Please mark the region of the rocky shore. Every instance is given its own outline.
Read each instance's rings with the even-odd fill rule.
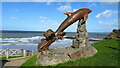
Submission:
[[[89,41],[99,41],[104,40],[104,38],[89,38]],[[75,39],[75,37],[65,37],[63,38],[70,39]]]
[[[116,38],[120,38],[120,29],[113,29],[113,31],[106,37],[103,39],[111,39]]]
[[[98,41],[106,39],[107,39],[120,38],[120,29],[113,29],[113,30],[107,37],[101,38],[89,38],[89,41]],[[75,39],[75,37],[65,37],[63,38],[71,39]]]
[[[98,41],[105,40],[103,38],[89,38],[89,41]]]

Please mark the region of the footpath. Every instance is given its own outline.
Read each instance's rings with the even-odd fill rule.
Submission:
[[[17,68],[27,61],[30,57],[22,57],[20,58],[15,58],[4,60],[2,60],[2,68],[8,68],[14,66],[16,68]]]

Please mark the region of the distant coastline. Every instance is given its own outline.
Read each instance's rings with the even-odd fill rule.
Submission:
[[[45,37],[43,35],[44,32],[42,31],[36,31],[38,32],[34,31],[32,32],[30,31],[3,31],[3,33],[1,33],[2,35],[1,39],[3,40],[0,40],[1,45],[3,45],[2,47],[3,49],[10,48],[10,49],[13,48],[27,49],[36,51],[37,49],[37,44],[42,41],[40,40]],[[50,48],[56,47],[71,46],[72,41],[76,35],[76,32],[67,32],[65,36],[63,37],[70,37],[68,38],[64,38],[64,40],[58,40],[54,42]],[[98,32],[94,33],[96,32],[87,33],[89,34],[89,39],[91,44],[101,40],[103,40],[101,39],[105,37],[108,36],[109,33],[107,32],[100,32],[100,33]]]
[[[47,32],[45,31],[32,31],[20,30],[0,30],[0,32],[4,32],[2,33],[7,32],[21,32],[19,33],[28,32],[35,32],[33,33],[38,32]],[[112,33],[110,32],[87,32],[90,33]],[[69,33],[77,33],[75,32],[66,32]]]
[[[16,31],[10,30],[12,31],[8,30],[2,30],[0,34],[3,36],[0,38],[25,38],[38,36],[43,37],[43,35],[44,31]],[[89,38],[103,38],[107,36],[109,36],[107,35],[111,32],[88,32],[89,36]],[[66,32],[65,38],[66,37],[75,37],[76,33],[77,32]]]
[[[89,41],[99,41],[104,40],[104,38],[89,38]],[[64,37],[67,39],[75,39],[75,37]]]

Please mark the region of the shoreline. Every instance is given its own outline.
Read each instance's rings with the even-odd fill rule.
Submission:
[[[104,38],[89,38],[89,41],[99,41],[104,40]],[[65,37],[63,38],[70,39],[75,39],[75,37]]]

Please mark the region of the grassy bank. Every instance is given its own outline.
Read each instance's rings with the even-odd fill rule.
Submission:
[[[36,59],[37,59],[36,55],[34,56],[33,56],[23,64],[21,66],[39,66],[37,65],[36,64]],[[21,67],[21,68],[22,68],[23,67]]]
[[[24,56],[10,56],[8,59],[13,58],[17,58],[22,57]],[[7,59],[6,58],[7,57],[0,57],[0,61],[2,59],[3,60]]]
[[[59,64],[56,66],[118,66],[118,41],[120,41],[120,39],[108,39],[110,40],[105,40],[92,44],[97,50],[98,51],[94,56],[86,58],[82,58],[78,60],[74,61],[67,62],[65,63]]]
[[[82,58],[78,60],[74,61],[71,61],[63,63],[56,65],[54,66],[118,66],[118,62],[120,63],[120,61],[118,61],[118,49],[119,51],[118,45],[118,41],[119,43],[120,39],[108,39],[110,40],[106,40],[100,41],[96,43],[92,44],[92,46],[94,46],[97,50],[98,51],[94,56],[86,58]],[[37,65],[36,64],[36,56],[33,56],[32,58],[27,61],[27,62],[22,65],[23,66],[39,66]]]

